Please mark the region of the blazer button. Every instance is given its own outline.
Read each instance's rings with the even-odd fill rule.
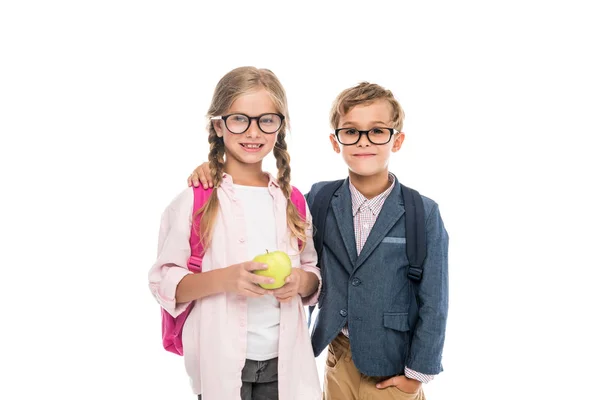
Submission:
[[[347,315],[347,311],[345,309],[341,309],[343,310],[339,310],[341,311],[339,312],[342,317],[346,317]]]
[[[360,279],[356,278],[355,277],[352,281],[352,285],[354,286],[358,286],[362,283]]]

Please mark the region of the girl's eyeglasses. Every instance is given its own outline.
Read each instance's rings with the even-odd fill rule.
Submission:
[[[250,126],[252,120],[256,120],[259,128],[264,134],[272,134],[277,132],[280,128],[284,119],[284,115],[277,113],[267,113],[254,117],[239,113],[212,117],[211,120],[223,120],[228,130],[234,134],[241,134],[247,131]]]

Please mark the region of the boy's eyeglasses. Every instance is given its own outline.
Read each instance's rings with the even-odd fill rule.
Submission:
[[[353,128],[339,128],[335,130],[335,135],[339,143],[343,145],[353,145],[359,142],[363,134],[366,135],[370,143],[377,145],[381,145],[389,143],[394,133],[400,132],[392,128],[373,128],[369,130],[360,130]]]
[[[247,131],[250,126],[252,120],[256,120],[259,128],[264,134],[272,134],[277,132],[280,128],[285,116],[277,113],[267,113],[254,117],[238,113],[237,114],[233,114],[211,117],[210,120],[223,120],[228,130],[234,134],[241,134]]]

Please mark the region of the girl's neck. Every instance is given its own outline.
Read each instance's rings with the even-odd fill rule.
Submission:
[[[232,177],[234,183],[237,184],[247,186],[258,186],[267,187],[269,182],[269,178],[262,169],[262,163],[250,164],[229,163],[225,160],[224,171]]]
[[[386,168],[386,170],[371,176],[364,176],[358,175],[351,171],[349,173],[350,180],[353,186],[368,199],[370,199],[384,192],[391,184],[389,180],[389,174]]]

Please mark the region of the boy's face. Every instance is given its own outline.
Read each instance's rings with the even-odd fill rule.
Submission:
[[[383,173],[387,174],[389,161],[392,152],[396,152],[400,149],[404,139],[404,133],[400,132],[393,135],[391,139],[387,144],[377,145],[371,143],[365,135],[361,135],[360,140],[354,145],[343,145],[339,143],[335,135],[331,133],[330,138],[334,151],[341,154],[350,171],[361,176],[373,176]],[[359,105],[349,110],[346,114],[341,116],[337,128],[354,128],[358,130],[365,131],[375,128],[389,128],[393,126],[391,105],[385,100],[376,100],[375,102],[365,105]]]

